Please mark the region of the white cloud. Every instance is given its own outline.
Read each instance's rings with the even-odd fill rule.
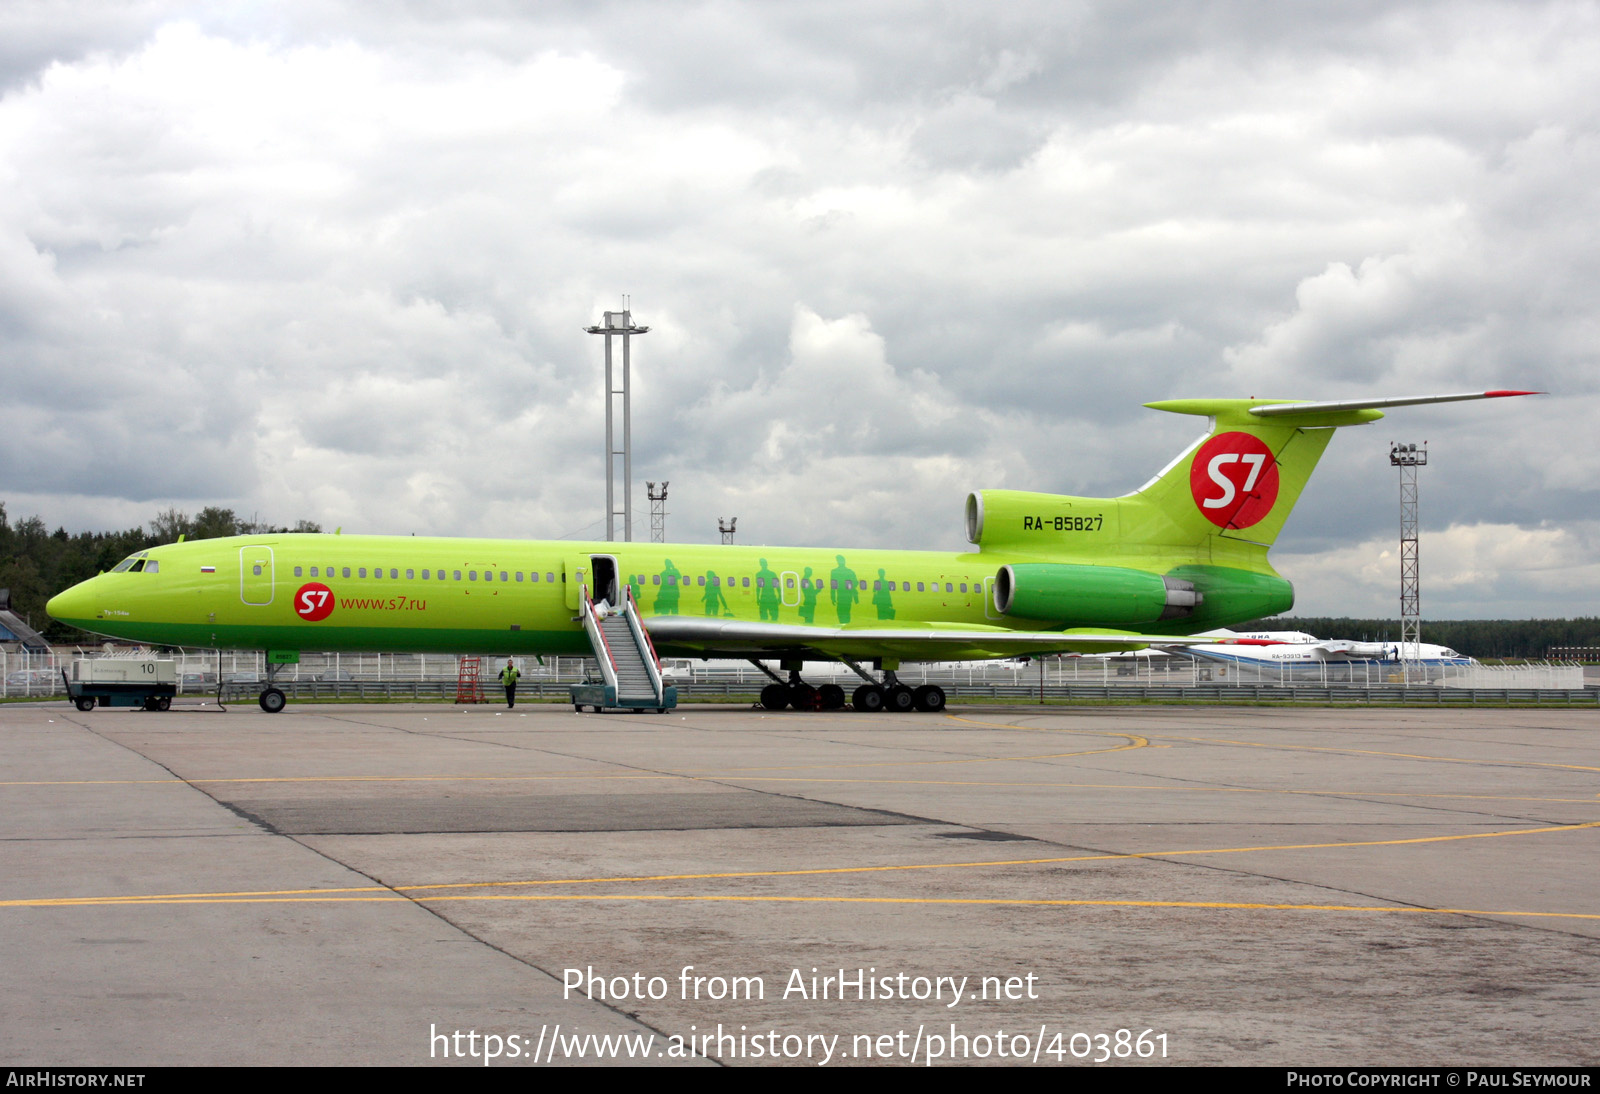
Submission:
[[[1236,0],[1151,10],[1035,3],[930,12],[921,5],[645,5],[604,5],[221,8],[195,4],[11,5],[0,17],[0,361],[7,427],[0,431],[0,495],[10,512],[85,527],[142,523],[157,507],[220,504],[282,522],[305,518],[352,529],[541,536],[592,527],[602,514],[599,343],[580,331],[627,291],[651,333],[635,343],[636,472],[673,481],[671,535],[709,541],[722,514],[769,541],[958,546],[964,492],[988,485],[1114,495],[1133,488],[1191,439],[1192,428],[1137,406],[1169,395],[1268,394],[1321,398],[1509,385],[1559,391],[1541,406],[1401,411],[1393,425],[1437,441],[1427,514],[1438,526],[1566,527],[1595,513],[1596,289],[1600,274],[1598,10],[1591,3],[1354,4],[1310,11]],[[1370,463],[1376,429],[1337,442],[1283,545],[1304,554],[1377,537],[1393,520]],[[1561,597],[1492,552],[1474,564],[1505,603],[1563,605]]]

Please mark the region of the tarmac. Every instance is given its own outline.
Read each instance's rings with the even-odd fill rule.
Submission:
[[[1564,1065],[1600,1063],[1600,720],[1592,710],[959,706],[942,715],[771,712],[699,704],[663,714],[575,714],[569,706],[295,705],[272,717],[252,707],[77,711],[62,702],[0,706],[0,1061],[7,1065],[376,1064],[524,1067],[584,1063],[772,1065]]]

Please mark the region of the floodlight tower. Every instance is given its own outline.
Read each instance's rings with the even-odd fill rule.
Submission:
[[[1400,491],[1401,615],[1400,656],[1408,682],[1413,668],[1420,660],[1420,580],[1419,559],[1418,468],[1427,464],[1428,454],[1425,441],[1423,445],[1392,443],[1389,462],[1399,470]]]
[[[617,515],[623,516],[623,539],[631,543],[631,426],[630,355],[631,335],[647,333],[651,328],[632,324],[630,299],[625,296],[623,311],[605,311],[603,325],[586,327],[587,333],[605,335],[606,438],[606,541],[615,541],[614,522]],[[620,336],[622,343],[621,388],[614,387],[612,340],[614,336]],[[623,506],[620,511],[616,508],[615,497],[616,459],[622,456]],[[614,423],[617,402],[620,395],[622,430],[622,449],[615,448]]]
[[[734,536],[737,517],[732,518],[725,522],[720,516],[718,522],[723,544],[728,545],[733,543]]]
[[[658,491],[656,482],[647,482],[647,494],[651,504],[651,542],[665,543],[664,526],[666,512],[664,506],[667,497],[668,481],[661,481]]]

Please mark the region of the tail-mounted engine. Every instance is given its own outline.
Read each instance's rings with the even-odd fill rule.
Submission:
[[[1203,596],[1188,580],[1117,567],[1043,563],[1004,565],[998,572],[995,585],[995,606],[1005,615],[1032,620],[1064,623],[1075,626],[1132,627],[1191,615],[1203,601]]]

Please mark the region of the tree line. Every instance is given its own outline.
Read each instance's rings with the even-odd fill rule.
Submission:
[[[206,507],[193,517],[172,507],[160,513],[144,527],[122,531],[69,533],[60,526],[52,532],[36,515],[10,524],[4,502],[0,502],[0,588],[10,589],[12,609],[49,641],[67,643],[84,640],[84,633],[49,619],[44,609],[50,596],[111,568],[130,554],[185,537],[190,540],[285,532],[321,532],[320,525],[303,520],[288,528],[239,517],[231,508]]]
[[[1566,619],[1421,621],[1421,641],[1444,646],[1478,659],[1545,659],[1553,647],[1600,646],[1600,616]],[[1303,630],[1323,639],[1398,643],[1401,626],[1398,619],[1360,619],[1337,617],[1278,617],[1236,625],[1233,630]]]

